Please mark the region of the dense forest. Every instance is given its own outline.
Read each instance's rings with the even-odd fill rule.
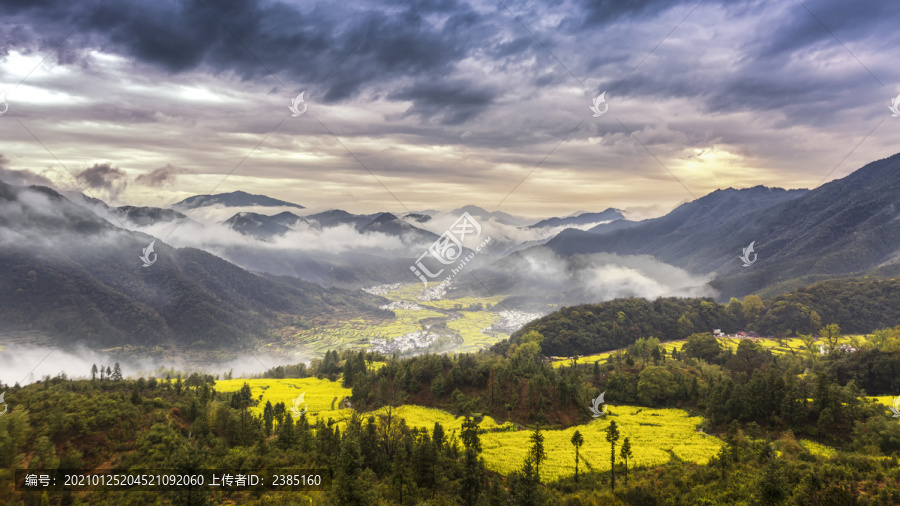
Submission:
[[[709,298],[659,298],[654,301],[638,298],[618,299],[601,303],[567,307],[528,324],[514,334],[509,341],[514,342],[533,329],[544,336],[543,353],[552,356],[585,355],[622,348],[642,336],[652,336],[664,341],[683,339],[694,333],[710,332],[717,327],[727,333],[746,330],[779,337],[814,333],[825,324],[833,323],[850,333],[862,333],[895,325],[900,321],[900,278],[886,279],[857,278],[822,282],[765,300],[752,294],[742,300],[732,298],[725,306]]]
[[[219,504],[230,501],[246,504],[626,504],[630,505],[765,504],[896,504],[900,499],[900,426],[884,406],[864,399],[865,394],[893,394],[896,388],[890,372],[900,369],[900,327],[880,329],[852,353],[836,345],[841,329],[833,324],[821,328],[828,344],[825,355],[813,347],[797,353],[777,356],[748,339],[729,350],[708,333],[692,333],[680,351],[666,353],[655,336],[639,337],[605,362],[554,367],[542,362],[544,336],[532,330],[497,351],[456,355],[424,355],[403,359],[351,351],[329,351],[322,360],[268,370],[267,378],[312,377],[334,380],[353,390],[349,400],[356,412],[340,429],[334,420],[293,419],[284,404],[266,405],[261,417],[248,410],[259,402],[246,386],[235,392],[216,392],[214,377],[203,375],[126,379],[115,369],[82,381],[59,376],[26,386],[2,387],[13,410],[0,418],[0,500],[8,504],[140,504],[157,501],[175,504]],[[134,469],[211,469],[324,468],[332,471],[333,486],[327,492],[92,492],[45,494],[12,491],[11,477],[14,469],[111,467]],[[649,467],[628,465],[629,434],[615,428],[617,404],[653,407],[678,407],[704,417],[702,430],[723,440],[722,450],[706,465],[688,464],[675,457],[666,465]],[[573,477],[551,480],[541,477],[545,430],[583,424],[591,419],[587,405],[602,391],[612,407],[605,433],[572,436],[572,469],[578,465],[578,450],[585,439],[609,446],[613,472],[582,468]],[[479,420],[486,414],[530,432],[529,447],[517,471],[504,476],[487,469],[481,456]],[[407,403],[432,406],[466,417],[460,432],[437,424],[427,429],[412,428],[392,410]],[[797,443],[800,436],[840,449],[834,457],[814,454]]]

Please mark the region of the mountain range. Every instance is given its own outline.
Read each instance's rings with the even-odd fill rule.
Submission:
[[[18,187],[0,183],[0,325],[7,330],[37,330],[55,335],[67,344],[82,343],[99,347],[128,345],[149,347],[168,345],[217,348],[241,346],[269,339],[280,327],[327,321],[342,313],[383,318],[388,314],[377,308],[386,300],[358,291],[330,289],[296,279],[289,284],[269,276],[252,273],[212,254],[193,248],[174,248],[150,235],[121,228],[47,187]],[[156,252],[146,256],[153,263],[143,268],[140,255],[152,243]]]
[[[712,296],[721,301],[750,294],[776,295],[825,279],[865,275],[886,277],[900,274],[900,155],[893,155],[810,191],[762,187],[717,190],[653,219],[631,221],[617,208],[535,221],[473,206],[442,212],[352,214],[339,208],[303,216],[299,205],[243,192],[191,197],[169,208],[114,206],[81,195],[67,196],[47,187],[0,186],[0,323],[7,328],[42,330],[99,346],[181,344],[217,346],[270,337],[280,327],[361,314],[385,316],[378,306],[385,301],[357,289],[376,284],[419,282],[409,269],[418,260],[435,262],[428,250],[459,214],[468,212],[494,240],[476,255],[474,249],[448,250],[462,258],[475,258],[454,281],[455,292],[503,294],[505,308],[545,312],[547,307],[653,293],[686,296]],[[224,239],[207,247],[173,247],[166,240],[172,229],[158,227],[174,223],[190,236],[217,237],[216,227],[225,227],[246,237],[241,243]],[[183,211],[211,205],[246,207],[220,223],[194,223]],[[151,267],[141,267],[140,253],[153,243],[155,259]],[[285,206],[298,210],[266,214],[259,208]],[[433,263],[433,272],[453,266]]]
[[[720,190],[680,206],[665,216],[639,222],[613,222],[585,231],[570,229],[562,232],[542,246],[563,257],[604,252],[622,255],[651,255],[662,262],[683,268],[692,273],[714,275],[711,285],[719,291],[721,298],[757,293],[772,295],[823,279],[864,274],[890,275],[896,272],[900,253],[900,158],[899,154],[869,164],[841,179],[837,179],[810,191],[761,187]],[[755,250],[754,262],[747,268],[738,257],[752,242]]]

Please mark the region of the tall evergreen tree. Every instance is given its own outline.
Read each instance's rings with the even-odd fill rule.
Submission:
[[[539,471],[540,465],[546,457],[546,453],[544,447],[544,437],[541,433],[540,429],[536,428],[532,433],[529,439],[531,443],[531,447],[529,451],[529,457],[533,463],[535,476],[539,482],[540,480],[540,475]]]
[[[337,497],[337,504],[352,506],[363,504],[363,494],[359,484],[358,477],[363,464],[359,442],[355,434],[347,434],[341,441],[338,463],[335,475],[337,483],[332,489]]]
[[[573,435],[570,441],[575,448],[575,481],[578,482],[579,480],[579,451],[584,442],[584,439],[580,432],[581,431],[576,430]]]
[[[267,401],[264,410],[263,415],[264,425],[265,431],[267,436],[271,435],[273,427],[274,417],[274,409],[270,401]]]
[[[475,505],[482,490],[484,473],[483,462],[478,458],[476,450],[472,445],[465,448],[462,484],[462,495],[464,504],[471,506]]]
[[[479,436],[478,435],[478,424],[475,420],[468,416],[466,416],[462,425],[461,438],[465,449],[472,448],[476,454],[480,453],[482,449]]]
[[[606,430],[606,440],[611,443],[611,489],[614,493],[615,483],[615,475],[614,471],[615,461],[615,447],[619,437],[619,432],[615,421],[611,421]]]
[[[285,450],[294,446],[295,442],[294,426],[293,417],[291,416],[286,416],[283,424],[280,428],[277,442],[279,447]]]
[[[628,479],[628,459],[634,456],[631,448],[630,439],[627,437],[625,437],[622,445],[620,451],[620,456],[624,461],[624,476],[625,484],[627,487]]]

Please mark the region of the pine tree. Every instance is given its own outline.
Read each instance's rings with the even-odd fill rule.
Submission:
[[[540,481],[539,467],[542,461],[546,458],[546,454],[543,443],[544,443],[544,437],[538,427],[533,432],[530,437],[531,444],[531,448],[529,452],[529,457],[533,463],[534,467],[534,472],[537,480]]]
[[[96,364],[92,364],[91,373],[91,380],[94,381],[97,379],[98,369]]]
[[[628,459],[633,456],[630,441],[626,436],[620,450],[620,456],[624,461],[624,474],[625,484],[627,487],[628,479]]]
[[[511,474],[509,478],[509,485],[512,503],[518,506],[541,506],[548,504],[540,485],[540,481],[535,471],[535,468],[529,456],[525,461],[522,470]]]
[[[115,381],[121,381],[123,378],[121,369],[120,365],[117,361],[114,366],[114,369],[112,375],[112,379]]]
[[[363,495],[357,479],[363,464],[359,442],[355,434],[349,434],[342,439],[336,475],[338,485],[332,489],[337,497],[337,504],[353,506],[354,505],[363,504]]]
[[[462,495],[464,504],[468,506],[475,506],[483,486],[483,478],[484,474],[483,461],[479,460],[475,448],[471,446],[465,448],[464,457],[464,466],[462,482]]]
[[[611,491],[614,492],[615,484],[615,475],[614,471],[615,461],[615,447],[619,437],[619,432],[615,421],[611,421],[606,430],[606,440],[611,443]]]
[[[292,416],[286,416],[283,424],[280,429],[277,442],[279,447],[285,450],[294,446],[295,442],[294,428],[294,424]]]
[[[575,448],[575,481],[578,482],[579,480],[579,448],[584,444],[584,439],[580,432],[581,431],[576,430],[571,438],[571,442]]]
[[[270,401],[267,401],[264,410],[263,414],[264,424],[265,431],[267,436],[271,435],[273,429],[274,417],[274,409]]]
[[[343,369],[342,386],[345,388],[351,388],[353,383],[354,367],[354,361],[348,358],[345,362]]]
[[[443,446],[444,442],[444,430],[442,426],[439,422],[435,422],[432,434],[433,434],[432,440],[434,445],[440,450]]]
[[[478,434],[478,423],[473,419],[467,415],[462,425],[461,438],[465,449],[472,448],[475,452],[477,454],[481,452],[482,448]]]

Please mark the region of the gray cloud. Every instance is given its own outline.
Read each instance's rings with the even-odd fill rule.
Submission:
[[[673,31],[697,2],[650,0],[627,2],[573,0],[509,5],[528,31],[492,0],[341,4],[236,1],[209,5],[212,14],[198,1],[156,3],[130,0],[101,4],[43,65],[64,64],[65,72],[37,71],[10,95],[11,113],[24,115],[35,132],[64,163],[77,165],[102,156],[144,175],[128,191],[129,197],[153,206],[209,190],[221,180],[225,191],[239,189],[354,211],[401,210],[391,192],[409,208],[450,208],[471,202],[490,208],[521,181],[503,209],[528,215],[565,214],[576,208],[671,206],[690,196],[676,178],[698,196],[719,187],[765,184],[793,187],[815,185],[885,114],[900,73],[894,62],[897,16],[889,6],[870,0],[852,3],[830,0],[806,6],[887,85],[884,89],[797,3],[717,0],[704,2]],[[8,20],[0,29],[0,51],[11,65],[0,68],[0,78],[11,83],[22,77],[12,71],[41,58],[95,3],[46,0],[36,3],[0,0]],[[896,151],[887,123],[856,149],[834,176]],[[56,163],[25,133],[10,130],[17,169]],[[289,99],[305,88],[310,114],[282,123]],[[602,118],[589,117],[590,98],[609,89],[610,113]],[[154,173],[167,161],[192,168],[191,174]],[[390,194],[377,184],[357,159],[387,184]],[[27,97],[27,85],[45,96]],[[285,87],[265,75],[272,70]]]
[[[101,164],[96,164],[77,173],[76,180],[81,183],[94,190],[99,190],[104,192],[111,200],[115,200],[118,196],[127,186],[126,176],[125,172],[109,163],[103,163]]]
[[[0,153],[0,180],[8,184],[17,185],[36,185],[52,187],[53,183],[47,178],[40,174],[36,174],[26,170],[15,170],[8,168],[9,160]]]
[[[189,171],[183,168],[177,167],[168,164],[153,170],[148,174],[140,174],[135,180],[136,183],[158,188],[169,185],[174,183],[178,175],[189,173]]]

